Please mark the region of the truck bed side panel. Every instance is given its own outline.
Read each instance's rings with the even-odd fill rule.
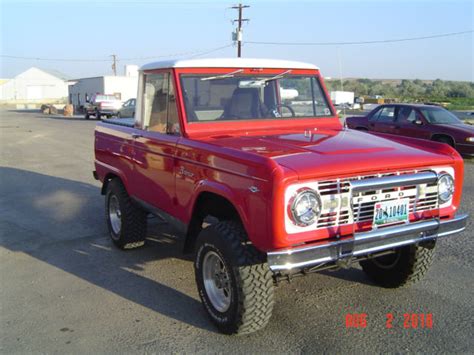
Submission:
[[[95,166],[99,179],[102,181],[110,174],[119,176],[130,195],[134,193],[132,184],[129,183],[133,172],[133,140],[131,135],[136,129],[127,126],[113,125],[103,123],[99,123],[96,128],[95,135]]]

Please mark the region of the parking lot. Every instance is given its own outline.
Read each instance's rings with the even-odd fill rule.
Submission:
[[[114,248],[107,235],[100,184],[93,179],[93,132],[96,121],[43,115],[37,112],[4,111],[0,113],[0,233],[1,318],[0,351],[4,353],[20,352],[69,353],[190,352],[275,353],[302,352],[467,352],[474,347],[473,297],[474,251],[471,219],[466,233],[438,242],[435,262],[425,280],[411,287],[392,290],[378,288],[367,279],[360,268],[315,274],[279,285],[276,292],[276,304],[272,320],[266,329],[251,336],[232,337],[219,334],[207,318],[196,291],[192,260],[180,254],[182,240],[170,227],[155,218],[150,220],[152,227],[145,247],[125,252]],[[474,216],[474,161],[466,161],[462,210]],[[434,325],[432,329],[404,329],[404,313],[433,313]],[[367,313],[367,328],[346,328],[347,313]],[[386,329],[386,313],[394,314],[393,328]]]

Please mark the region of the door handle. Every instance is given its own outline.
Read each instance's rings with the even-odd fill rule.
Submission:
[[[137,138],[143,137],[143,135],[138,133],[132,133],[131,137],[134,139],[138,139]]]

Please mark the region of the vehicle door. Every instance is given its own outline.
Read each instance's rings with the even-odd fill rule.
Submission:
[[[385,106],[381,108],[379,113],[373,119],[369,124],[370,130],[383,133],[389,133],[394,134],[394,130],[395,116],[396,106]]]
[[[180,132],[175,93],[172,77],[169,71],[158,71],[151,73],[144,73],[140,84],[143,92],[141,96],[142,102],[141,116],[138,122],[142,129],[139,134],[134,134],[135,159],[133,179],[135,197],[153,207],[158,207],[168,213],[172,214],[175,194],[175,181],[174,172],[176,145],[180,137]]]
[[[131,99],[128,99],[123,105],[121,110],[120,111],[121,117],[130,118],[131,116],[132,118],[130,110],[131,111],[130,107],[131,103]]]
[[[130,102],[127,108],[127,117],[134,117],[135,115],[136,99],[129,99]]]
[[[367,129],[370,130],[374,130],[375,126],[375,123],[379,116],[383,107],[381,106],[379,107],[378,107],[372,111],[367,115]]]
[[[429,133],[419,112],[415,108],[407,106],[403,106],[398,108],[397,112],[397,116],[395,124],[395,130],[397,134],[410,137],[419,138],[429,139]]]

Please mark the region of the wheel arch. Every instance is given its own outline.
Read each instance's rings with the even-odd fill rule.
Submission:
[[[184,246],[184,252],[189,253],[193,251],[197,237],[203,228],[203,224],[207,222],[206,218],[211,217],[220,220],[230,220],[237,221],[242,224],[243,228],[247,231],[245,220],[245,216],[243,216],[242,211],[239,211],[238,204],[231,192],[224,189],[217,190],[212,188],[199,190],[194,200],[186,235]]]
[[[112,180],[117,179],[123,184],[126,190],[127,191],[128,191],[126,183],[122,177],[118,174],[114,172],[110,172],[106,174],[104,178],[101,190],[101,194],[104,195],[108,192],[107,191],[108,186]]]
[[[434,141],[438,138],[448,138],[452,143],[454,147],[456,144],[456,140],[449,134],[442,132],[444,133],[433,133],[431,136],[431,140],[435,140]]]

